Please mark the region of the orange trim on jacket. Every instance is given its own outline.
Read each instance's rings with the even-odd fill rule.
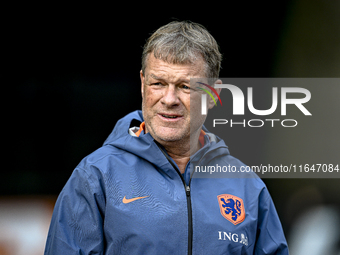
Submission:
[[[202,130],[201,130],[199,138],[199,143],[200,141],[201,149],[203,147],[205,143],[204,140],[204,136],[207,134]],[[140,134],[142,131],[145,131],[145,122],[142,122],[140,125],[140,127],[139,129],[135,134],[138,138]]]

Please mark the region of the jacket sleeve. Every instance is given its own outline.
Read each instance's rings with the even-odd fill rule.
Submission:
[[[103,225],[103,213],[105,201],[104,197],[100,189],[100,183],[95,175],[81,168],[76,168],[60,194],[57,200],[53,213],[45,249],[45,255],[74,254],[104,254]]]
[[[255,248],[255,255],[265,255],[269,254],[274,255],[288,255],[289,253],[287,244],[281,224],[278,215],[271,197],[267,189],[265,188],[260,196],[259,204],[258,221],[258,230],[256,243]]]

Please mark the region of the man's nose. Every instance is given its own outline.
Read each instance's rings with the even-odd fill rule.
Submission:
[[[178,92],[176,87],[171,85],[169,85],[164,91],[164,93],[161,100],[162,103],[168,106],[174,106],[179,104],[180,102],[179,98],[178,97]]]

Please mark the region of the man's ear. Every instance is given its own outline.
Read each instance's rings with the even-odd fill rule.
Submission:
[[[143,72],[144,71],[140,70],[140,74],[141,84],[141,89],[142,99],[144,95],[144,88],[145,78],[143,74]]]
[[[207,98],[209,98],[208,103],[208,109],[212,109],[215,105],[215,104],[214,100],[210,97]],[[212,94],[216,102],[216,104],[219,100],[216,94],[212,91]],[[220,94],[221,90],[221,88],[215,88],[216,91],[218,95]],[[216,80],[215,84],[222,84],[222,82],[219,78],[218,80]]]

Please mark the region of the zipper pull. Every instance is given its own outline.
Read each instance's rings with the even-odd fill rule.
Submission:
[[[189,198],[190,194],[190,187],[188,186],[186,186],[186,194]]]

